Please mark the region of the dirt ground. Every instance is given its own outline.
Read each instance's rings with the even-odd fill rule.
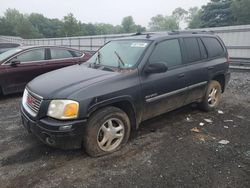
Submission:
[[[226,187],[250,187],[250,72],[238,72],[234,71],[229,85],[223,97],[219,110],[207,113],[199,111],[194,105],[188,106],[145,122],[141,126],[139,130],[134,134],[127,145],[119,151],[111,155],[98,158],[92,158],[86,155],[83,150],[64,151],[48,147],[41,143],[34,137],[26,132],[21,124],[19,110],[21,95],[13,95],[0,98],[0,187],[99,187],[193,187],[217,187],[221,188]],[[222,144],[223,140],[230,143]]]

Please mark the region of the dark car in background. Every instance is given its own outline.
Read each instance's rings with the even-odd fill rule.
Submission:
[[[64,47],[52,46],[38,46],[26,47],[22,46],[17,48],[12,49],[0,54],[0,92],[5,95],[11,93],[22,92],[24,89],[26,84],[37,76],[50,71],[64,67],[85,62],[92,56],[89,52],[84,52],[69,48]]]
[[[11,49],[16,48],[20,46],[21,46],[21,44],[15,43],[0,43],[0,54]]]
[[[149,34],[114,40],[108,43],[100,49],[84,64],[68,67],[42,75],[28,83],[24,92],[21,110],[23,123],[27,129],[48,145],[63,148],[76,148],[84,146],[88,154],[92,156],[101,156],[115,151],[127,142],[132,130],[136,130],[141,122],[191,103],[198,103],[201,108],[206,111],[216,109],[224,92],[230,77],[228,52],[225,46],[219,37],[210,34],[186,33],[176,33],[165,34]]]

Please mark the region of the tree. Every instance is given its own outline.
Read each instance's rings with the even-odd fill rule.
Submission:
[[[159,15],[156,16],[151,18],[151,20],[149,24],[149,27],[150,31],[167,31],[178,30],[179,28],[177,20],[172,16],[164,16],[159,14]]]
[[[201,18],[201,14],[202,14],[200,9],[197,7],[192,7],[188,10],[188,14],[186,18],[186,22],[188,23],[188,28],[191,28],[192,29],[201,27],[202,23]]]
[[[123,30],[124,33],[129,33],[136,32],[136,26],[132,16],[127,16],[129,17],[124,17],[122,21],[122,25],[121,23]]]
[[[178,26],[179,29],[180,22],[185,20],[186,16],[188,15],[188,11],[185,10],[185,9],[178,7],[180,8],[176,8],[172,13],[172,16],[176,19]]]
[[[225,26],[234,25],[235,21],[235,19],[232,13],[231,8],[232,0],[211,0],[208,4],[202,7],[201,18],[202,23],[201,27],[212,27]]]
[[[248,0],[233,0],[233,1],[231,5],[232,13],[236,20],[236,23],[239,24],[250,24],[250,1]]]
[[[79,25],[77,20],[72,13],[70,13],[66,16],[64,16],[63,21],[63,25],[62,30],[64,34],[64,36],[68,37],[75,36],[79,34],[79,29],[80,31]]]
[[[94,35],[115,34],[127,32],[142,32],[146,30],[146,28],[140,25],[136,25],[132,17],[130,16],[124,18],[121,25],[116,25],[101,23],[96,24],[88,23],[82,23],[76,19],[72,13],[69,14],[62,19],[64,20],[54,19],[50,19],[46,17],[41,14],[36,13],[26,14],[25,15],[21,13],[15,9],[7,9],[4,16],[0,17],[0,35],[19,36],[25,38],[39,38],[43,37],[47,38],[79,36]]]
[[[28,17],[28,15],[24,15],[15,9],[7,9],[4,15],[5,19],[4,21],[7,26],[9,26],[9,29],[11,29],[11,31],[5,31],[11,33],[15,36],[19,36],[24,38],[35,37],[33,38],[41,37],[41,35],[39,32],[32,24],[29,20]]]

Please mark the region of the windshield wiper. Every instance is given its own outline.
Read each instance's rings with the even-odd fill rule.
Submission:
[[[118,68],[121,68],[121,62],[124,67],[125,65],[125,64],[121,57],[120,56],[115,50],[114,52],[118,58]]]
[[[97,58],[96,56],[95,62],[89,64],[89,67],[93,68],[91,67],[96,68],[97,68],[96,65],[97,65],[97,61],[98,61],[98,65],[101,64],[101,54],[98,50],[97,54]],[[95,66],[92,66],[93,65]]]

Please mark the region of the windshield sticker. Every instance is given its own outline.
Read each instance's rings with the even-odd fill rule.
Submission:
[[[133,43],[132,42],[131,47],[144,48],[147,46],[147,43]]]

